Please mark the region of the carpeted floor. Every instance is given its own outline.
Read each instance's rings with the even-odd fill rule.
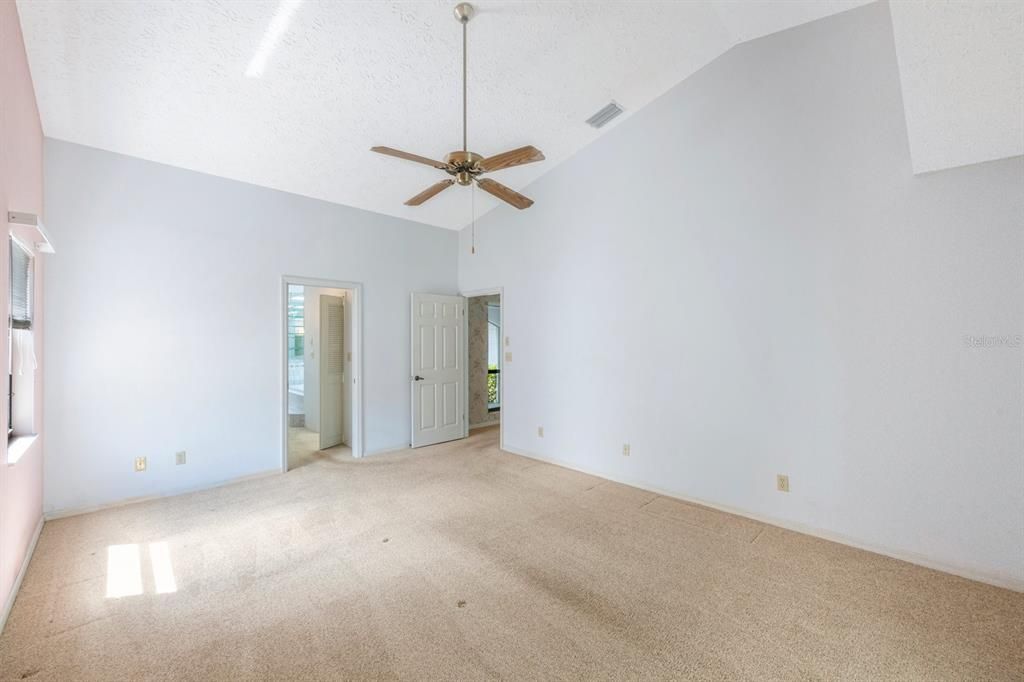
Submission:
[[[58,680],[227,679],[809,679],[1024,680],[1024,596],[688,504],[505,453],[496,448],[496,430],[490,428],[457,443],[359,460],[324,457],[287,474],[47,523],[0,645],[0,673],[6,679]]]
[[[289,426],[288,431],[288,467],[289,471],[312,463],[323,458],[332,458],[343,460],[351,458],[351,449],[346,445],[340,445],[324,450],[319,450],[320,434],[305,427]]]

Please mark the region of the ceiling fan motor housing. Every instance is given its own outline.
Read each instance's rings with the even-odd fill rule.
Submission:
[[[470,185],[473,178],[481,172],[477,164],[484,159],[481,155],[467,151],[455,151],[448,154],[445,158],[445,162],[453,168],[447,172],[455,177],[456,181],[459,185],[466,186]]]

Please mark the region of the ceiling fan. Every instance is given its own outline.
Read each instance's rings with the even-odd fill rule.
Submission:
[[[466,44],[467,25],[474,12],[472,4],[462,2],[454,8],[455,18],[462,24],[463,44],[463,150],[450,152],[443,162],[383,146],[372,147],[371,151],[428,165],[443,171],[453,177],[436,183],[403,203],[409,206],[419,206],[454,184],[465,186],[475,183],[483,190],[519,209],[524,209],[534,204],[532,200],[504,185],[481,175],[511,167],[544,160],[544,153],[532,146],[526,146],[486,158],[468,150],[466,127],[467,116],[466,75],[467,71]]]

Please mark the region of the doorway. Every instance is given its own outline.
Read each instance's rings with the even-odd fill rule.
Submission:
[[[361,423],[360,292],[359,284],[286,277],[283,284],[284,304],[284,410],[285,414],[282,469],[286,471],[327,459],[343,459],[362,455]]]
[[[499,425],[501,417],[502,322],[501,317],[501,302],[498,294],[467,297],[468,343],[468,398],[469,430]]]
[[[497,429],[499,449],[504,445],[505,374],[511,361],[510,342],[505,322],[502,287],[467,292],[460,296],[412,293],[411,355],[412,427],[411,448],[468,437],[470,429]]]

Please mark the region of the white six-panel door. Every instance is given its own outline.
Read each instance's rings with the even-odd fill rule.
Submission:
[[[345,379],[344,352],[344,298],[321,294],[320,299],[320,425],[319,446],[321,450],[340,444],[344,440],[343,419],[343,400]]]
[[[466,407],[464,403],[467,322],[465,314],[467,301],[462,297],[419,293],[412,293],[412,447],[419,447],[466,437]]]

